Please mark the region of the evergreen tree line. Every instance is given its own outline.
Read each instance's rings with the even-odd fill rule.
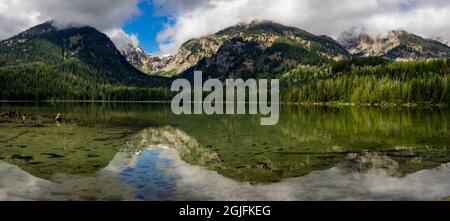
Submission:
[[[99,71],[91,68],[85,67],[76,61],[74,64],[52,65],[38,63],[0,68],[0,100],[103,100],[128,101],[163,101],[170,100],[173,95],[169,88],[165,87],[156,88],[131,86],[127,85],[107,79],[107,75],[95,73]]]
[[[356,58],[333,63],[300,65],[287,71],[279,76],[281,83],[281,102],[348,102],[360,104],[408,103],[425,104],[450,104],[450,83],[448,77],[450,70],[450,59],[442,59],[402,62],[392,61],[379,58]],[[158,87],[143,86],[139,84],[124,83],[123,79],[116,78],[108,72],[104,72],[100,69],[95,69],[74,59],[58,64],[46,64],[38,62],[24,65],[7,66],[0,68],[0,100],[100,100],[145,101],[170,101],[176,93],[170,91],[166,83]],[[129,79],[132,83],[136,79]]]
[[[448,77],[450,69],[450,59],[416,61],[402,62],[387,61],[379,58],[367,58],[356,61],[349,60],[336,63],[332,65],[325,65],[317,67],[313,66],[300,66],[286,73],[282,76],[283,88],[281,97],[284,102],[348,102],[360,104],[408,103],[425,104],[450,104],[450,83]]]

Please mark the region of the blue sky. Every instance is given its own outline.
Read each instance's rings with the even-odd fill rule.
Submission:
[[[160,16],[156,15],[155,11],[154,6],[150,1],[141,1],[138,6],[141,12],[139,15],[135,16],[124,24],[124,31],[130,34],[136,34],[139,39],[141,45],[145,51],[150,52],[154,52],[159,50],[157,38],[158,33],[163,30],[166,25],[170,23],[169,17],[165,16]]]

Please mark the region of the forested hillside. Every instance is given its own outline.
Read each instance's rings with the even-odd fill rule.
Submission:
[[[46,100],[50,99],[89,100],[131,100],[168,99],[166,95],[168,82],[165,78],[148,76],[142,73],[129,64],[116,48],[107,36],[90,27],[72,28],[59,30],[49,22],[32,28],[9,39],[0,42],[0,85],[1,89],[0,100]]]

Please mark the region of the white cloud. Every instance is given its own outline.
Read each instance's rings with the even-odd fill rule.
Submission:
[[[359,28],[373,34],[381,34],[394,29],[402,29],[428,37],[439,37],[450,40],[450,1],[444,0],[278,0],[152,0],[155,6],[160,10],[156,13],[170,16],[172,20],[158,36],[161,54],[166,54],[175,52],[181,44],[190,39],[214,33],[224,28],[242,22],[249,22],[256,19],[266,19],[292,26],[298,27],[317,34],[325,34],[337,38],[341,32],[355,28]],[[138,1],[151,1],[149,0],[46,0],[0,0],[0,39],[4,39],[20,32],[30,27],[49,20],[55,20],[62,26],[69,24],[89,25],[109,34],[120,47],[121,42],[116,41],[128,38],[131,42],[135,42],[137,36],[129,35],[120,30],[124,23],[134,16],[139,15]]]
[[[126,51],[127,50],[131,47],[138,47],[139,45],[139,41],[137,35],[133,34],[128,34],[121,29],[120,28],[116,28],[111,30],[105,33],[109,36],[109,37],[115,44],[118,49],[122,51]]]
[[[324,0],[278,0],[274,1],[264,0],[202,0],[198,1],[188,0],[153,0],[161,8],[161,13],[165,13],[173,17],[173,23],[160,33],[158,39],[162,53],[174,53],[182,43],[192,38],[214,33],[222,29],[240,22],[249,22],[256,19],[266,19],[292,26],[298,27],[317,34],[325,34],[337,38],[341,32],[357,27],[363,29],[372,34],[382,34],[394,29],[402,29],[428,37],[442,37],[450,40],[450,1],[446,0]]]
[[[28,28],[49,20],[54,20],[59,26],[74,25],[87,25],[92,26],[104,32],[118,34],[117,29],[120,29],[124,23],[133,16],[139,14],[138,4],[138,0],[69,0],[65,1],[57,0],[0,0],[0,39],[4,39],[12,36]]]

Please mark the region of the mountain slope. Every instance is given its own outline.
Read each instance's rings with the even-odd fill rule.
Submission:
[[[286,51],[293,50],[301,50],[305,56],[314,56],[323,58],[323,60],[342,60],[350,56],[346,49],[341,46],[331,38],[324,36],[317,36],[297,28],[284,26],[279,24],[268,21],[255,21],[249,24],[241,24],[227,28],[215,34],[188,41],[182,45],[176,54],[170,57],[160,59],[159,62],[154,60],[152,63],[143,64],[148,68],[140,68],[141,70],[145,69],[147,70],[152,69],[147,73],[162,73],[166,75],[172,75],[183,72],[205,59],[216,56],[219,50],[229,47],[225,46],[236,39],[242,39],[241,43],[257,44],[256,51],[244,51],[248,54],[240,54],[241,56],[246,57],[255,52],[263,56],[272,56],[277,57],[276,53],[283,52],[279,46],[285,47]],[[297,61],[292,57],[288,56],[289,62],[298,63],[303,61],[301,60]],[[259,50],[263,51],[276,49],[273,53],[263,53],[257,51]],[[266,58],[272,60],[274,58]],[[255,64],[259,62],[254,61]]]
[[[366,34],[357,34],[346,32],[342,35],[338,42],[327,36],[318,36],[294,27],[290,27],[268,21],[255,21],[248,24],[241,24],[227,28],[214,34],[186,41],[173,56],[159,57],[148,55],[137,47],[124,54],[131,63],[140,70],[152,75],[171,76],[186,72],[194,67],[204,71],[208,66],[232,66],[250,73],[255,69],[262,71],[272,70],[277,68],[244,68],[250,64],[266,65],[249,57],[253,52],[265,57],[260,59],[275,65],[274,57],[287,60],[278,63],[282,65],[277,69],[285,69],[300,64],[312,64],[305,61],[304,57],[321,57],[329,61],[337,61],[353,57],[382,57],[394,60],[415,60],[435,58],[446,58],[450,56],[450,48],[444,41],[427,39],[404,31],[391,31],[386,38],[370,36]],[[224,58],[224,48],[230,48],[224,46],[237,39],[241,39],[241,43],[257,44],[254,51],[241,51],[239,55],[246,59],[246,64],[239,68],[233,58],[227,58],[228,64],[215,64],[214,59],[218,57]],[[295,51],[303,50],[297,56],[285,55]],[[232,71],[219,68],[220,71]],[[221,73],[225,76],[230,73]],[[291,63],[287,66],[282,64]]]
[[[162,76],[167,75],[171,74],[163,71],[162,70],[168,67],[172,57],[168,56],[169,57],[163,57],[155,56],[148,54],[139,46],[134,46],[133,44],[129,44],[120,50],[123,55],[128,61],[128,62],[141,71],[150,75],[158,75]]]
[[[48,22],[32,28],[0,43],[0,66],[9,66],[41,63],[51,65],[59,64],[70,61],[76,60],[98,71],[100,76],[90,76],[108,83],[119,83],[138,86],[157,86],[159,78],[152,78],[145,75],[131,66],[115,47],[108,37],[102,33],[91,27],[71,28],[59,30]]]
[[[0,43],[0,71],[1,99],[115,99],[130,99],[137,94],[136,99],[146,99],[151,96],[149,88],[164,86],[168,85],[168,79],[149,76],[139,71],[129,64],[106,35],[91,27],[69,28],[60,30],[53,26],[51,21],[34,27]]]
[[[350,53],[357,56],[367,57],[372,56],[379,56],[391,59],[400,60],[411,60],[435,58],[445,58],[450,56],[450,47],[447,45],[436,40],[425,39],[417,35],[412,34],[405,31],[391,31],[386,38],[374,37],[364,34],[355,35],[347,32],[343,34],[339,40],[344,47],[347,48]]]

